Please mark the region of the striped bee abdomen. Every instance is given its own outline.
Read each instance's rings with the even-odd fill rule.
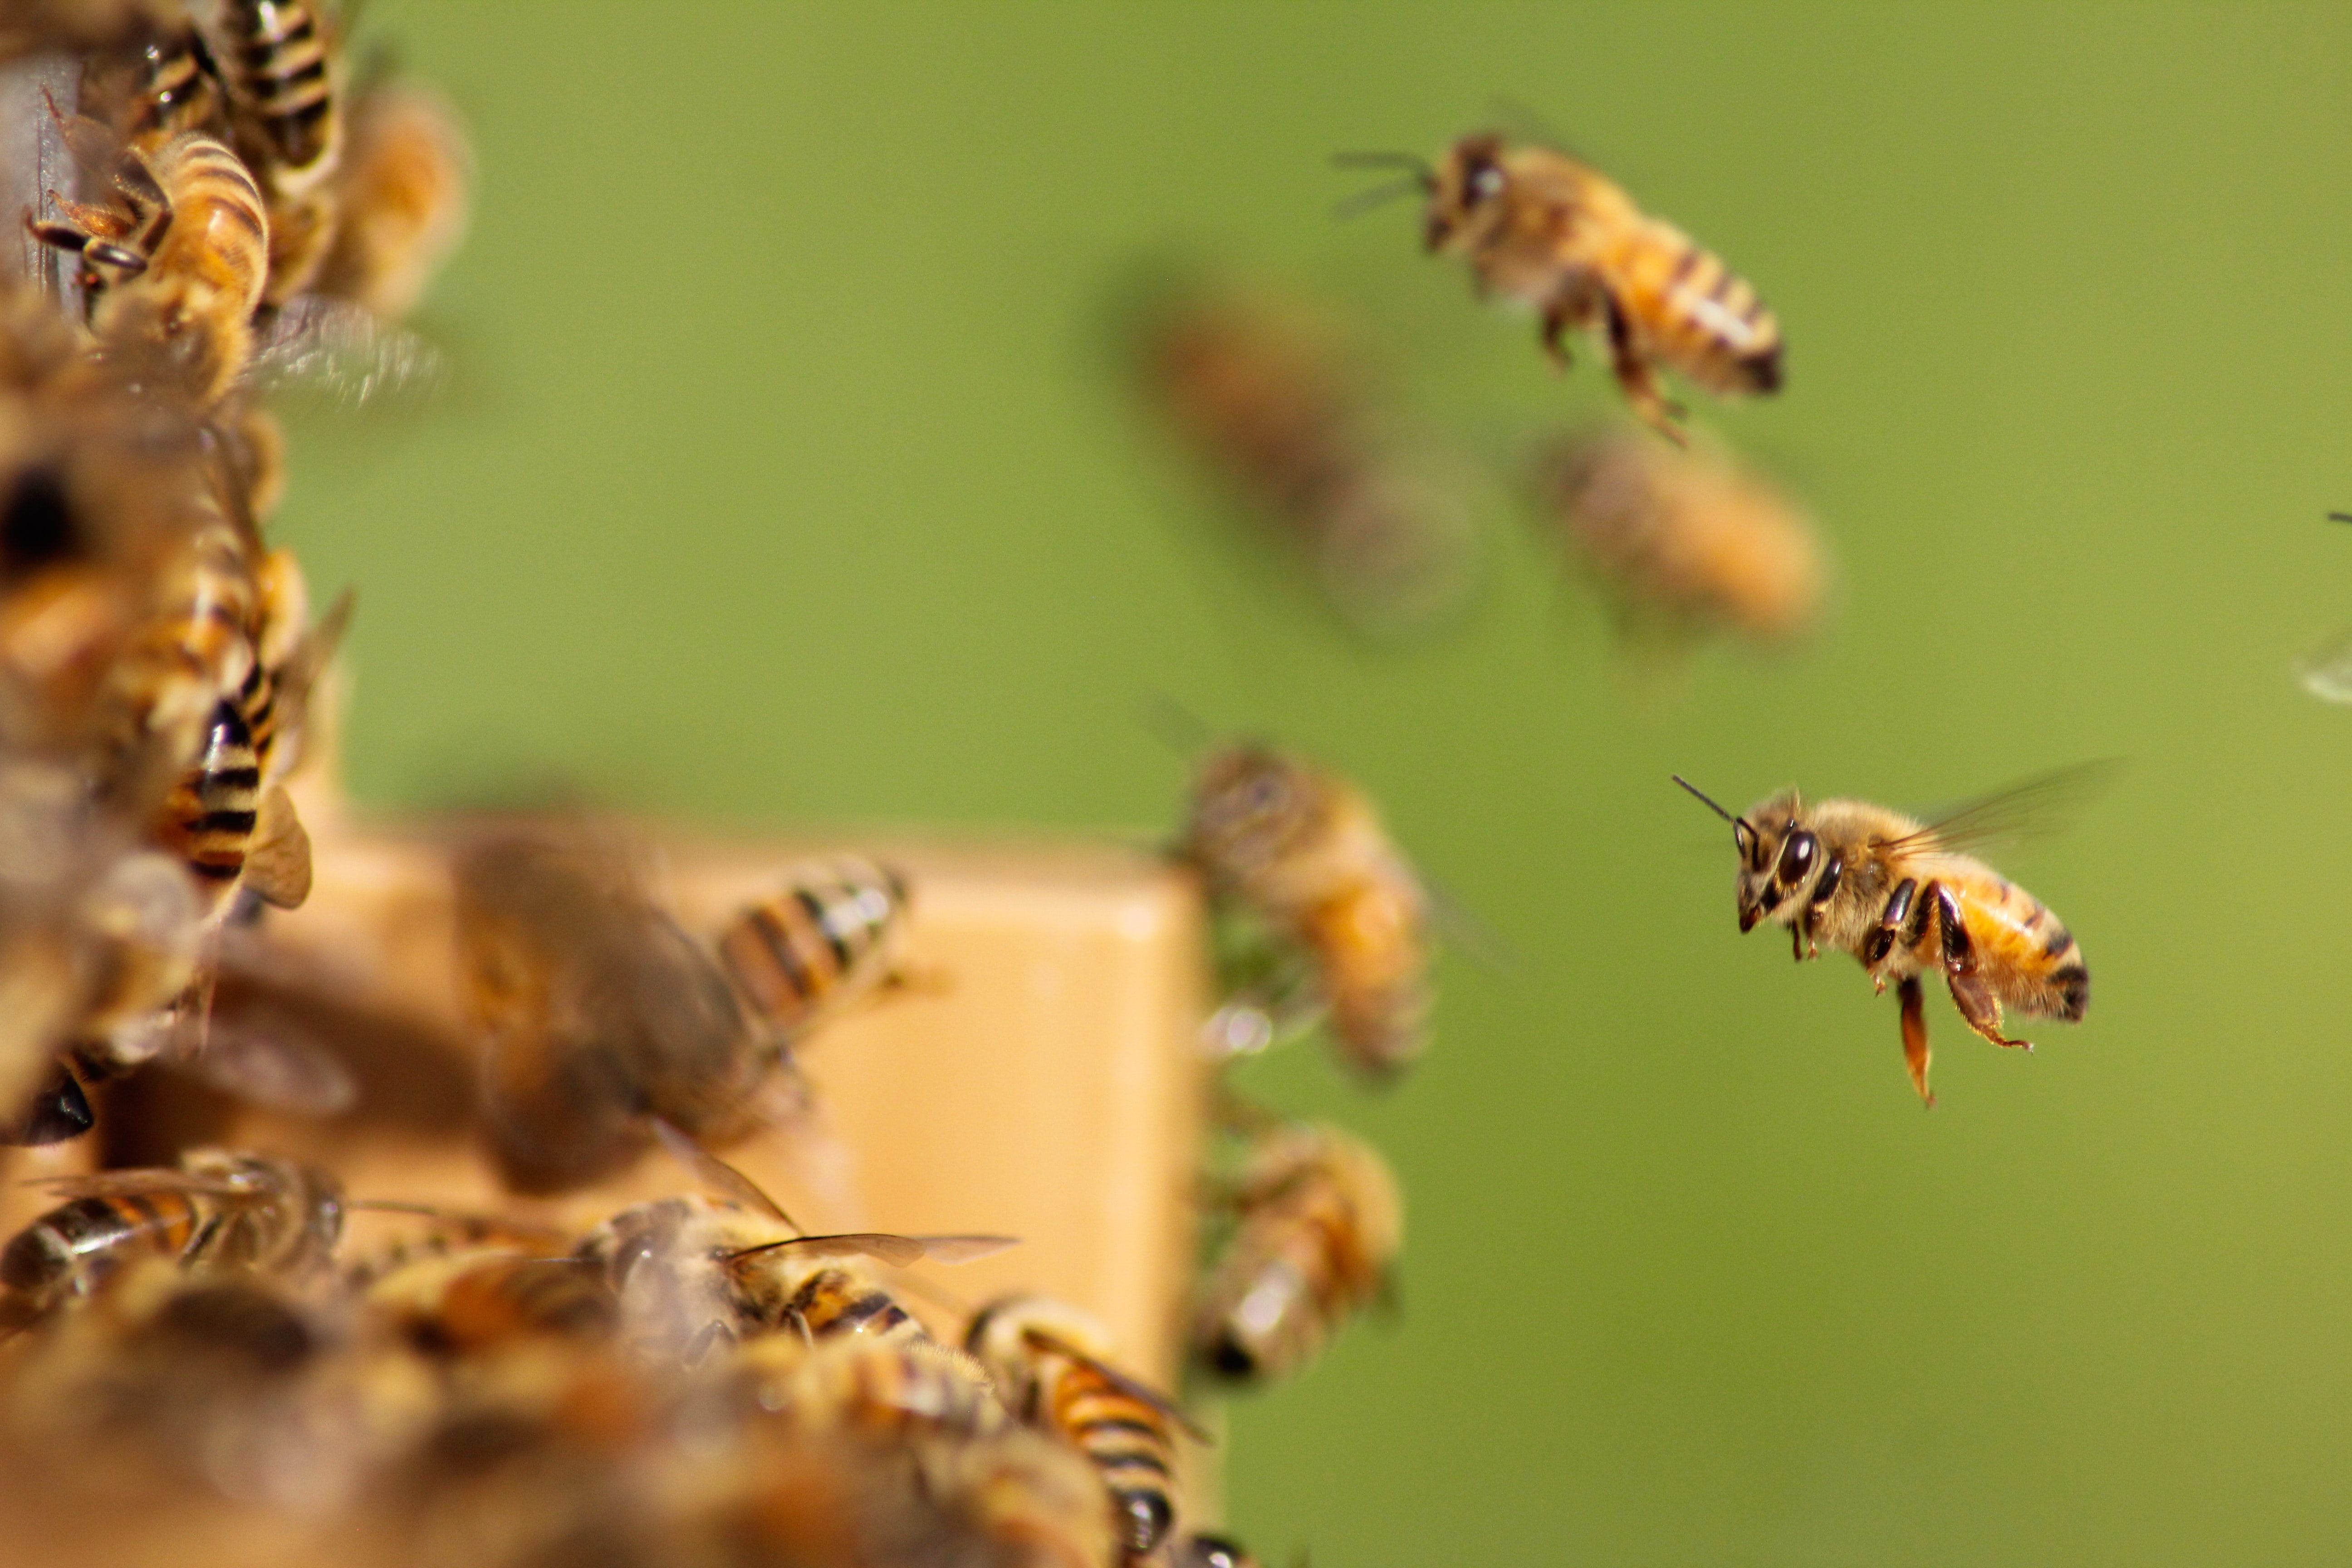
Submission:
[[[1632,319],[1644,325],[1660,356],[1695,382],[1718,392],[1774,392],[1780,386],[1782,339],[1777,320],[1745,279],[1674,226],[1655,219],[1646,221],[1624,249],[1620,261]]]
[[[206,728],[198,763],[180,779],[166,797],[160,826],[163,839],[205,883],[226,890],[242,875],[254,837],[261,799],[262,764],[238,700],[227,699],[217,703]]]
[[[58,1300],[136,1249],[168,1257],[179,1256],[197,1234],[202,1215],[196,1200],[187,1193],[167,1190],[78,1197],[39,1217],[0,1249],[0,1326],[19,1326],[38,1317]]]
[[[315,6],[307,0],[226,0],[220,19],[225,69],[248,137],[259,143],[250,151],[263,154],[274,187],[284,188],[278,172],[320,173],[336,150],[337,118],[330,40]]]
[[[1172,1524],[1175,1510],[1169,1492],[1172,1479],[1174,1441],[1167,1418],[1154,1406],[1118,1386],[1097,1367],[1083,1363],[1067,1363],[1054,1383],[1050,1423],[1081,1449],[1102,1475],[1114,1504],[1116,1527],[1129,1553],[1140,1556],[1157,1546]]]
[[[798,1321],[814,1340],[855,1334],[885,1340],[917,1340],[929,1338],[921,1325],[887,1291],[852,1270],[824,1267],[806,1279],[787,1302],[783,1317]]]
[[[807,868],[791,877],[782,893],[740,913],[718,944],[724,964],[763,1018],[788,1034],[807,1026],[822,1011],[866,990],[889,974],[907,907],[907,885],[895,872],[865,859],[851,858]]]

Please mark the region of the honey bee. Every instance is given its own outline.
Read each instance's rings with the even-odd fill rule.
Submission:
[[[1784,640],[1809,629],[1819,615],[1826,574],[1819,543],[1810,524],[1787,500],[1726,461],[1666,450],[1631,435],[1605,432],[1564,444],[1545,463],[1544,489],[1565,543],[1634,611],[1656,614],[1671,624],[1698,627],[1721,625],[1763,642]]]
[[[0,1321],[16,1328],[40,1319],[68,1297],[86,1295],[111,1270],[140,1256],[162,1256],[190,1270],[247,1269],[289,1277],[327,1266],[341,1230],[344,1202],[334,1176],[320,1169],[262,1156],[197,1149],[183,1156],[180,1169],[135,1169],[44,1179],[43,1184],[69,1200],[37,1218],[0,1248]]]
[[[809,1341],[793,1334],[771,1334],[739,1344],[727,1371],[760,1410],[782,1415],[805,1430],[845,1432],[868,1438],[928,1432],[980,1439],[1003,1430],[1011,1421],[982,1364],[964,1352],[926,1338],[852,1334]]]
[[[1678,443],[1680,409],[1665,398],[1656,374],[1662,365],[1717,394],[1777,392],[1782,384],[1782,339],[1778,322],[1749,285],[1675,226],[1642,212],[1620,187],[1591,168],[1550,147],[1510,144],[1493,132],[1462,138],[1434,168],[1408,155],[1375,154],[1349,162],[1407,165],[1428,195],[1424,238],[1431,252],[1464,257],[1480,289],[1529,306],[1540,314],[1541,342],[1557,365],[1569,362],[1564,335],[1573,327],[1605,332],[1617,381],[1639,417]]]
[[[588,1259],[491,1246],[414,1259],[382,1274],[366,1289],[368,1305],[394,1322],[408,1343],[433,1355],[462,1357],[534,1340],[598,1342],[614,1336],[622,1316],[604,1268]]]
[[[343,142],[343,61],[332,20],[309,0],[221,0],[213,25],[228,103],[233,144],[266,191],[268,270],[263,303],[278,308],[310,287],[334,240],[337,217],[338,173]]]
[[[1165,1539],[1177,1515],[1171,1493],[1176,1465],[1175,1428],[1181,1426],[1204,1442],[1207,1438],[1171,1400],[1108,1364],[1108,1333],[1097,1321],[1074,1308],[1035,1296],[1002,1298],[975,1313],[967,1329],[964,1347],[986,1368],[1003,1401],[1019,1418],[1055,1433],[1083,1452],[1100,1473],[1110,1498],[1116,1531],[1129,1560],[1148,1555]]]
[[[2022,824],[2104,781],[2107,769],[2095,764],[2047,774],[1990,795],[1930,825],[1862,800],[1829,799],[1808,806],[1792,786],[1735,817],[1678,776],[1674,781],[1731,824],[1739,861],[1735,890],[1741,932],[1766,920],[1789,927],[1797,960],[1816,957],[1822,944],[1853,954],[1881,994],[1891,982],[1897,989],[1904,1053],[1912,1080],[1924,1103],[1933,1105],[1921,973],[1939,967],[1962,1020],[1986,1039],[2004,1047],[2032,1047],[2003,1033],[2004,1005],[2029,1016],[2080,1022],[2087,1007],[2090,978],[2079,947],[2064,925],[2038,900],[1962,850],[2016,833]]]
[[[413,84],[383,83],[362,92],[351,106],[346,148],[337,183],[338,224],[333,243],[312,286],[317,292],[352,301],[386,322],[403,320],[412,311],[435,272],[461,240],[467,225],[473,173],[470,147],[456,114],[438,95]]]
[[[822,1013],[837,1010],[860,995],[898,980],[908,894],[905,880],[895,871],[862,858],[848,858],[808,867],[786,876],[784,891],[743,911],[722,935],[717,946],[726,969],[762,1018],[788,1038],[799,1037]]]
[[[1381,637],[1426,626],[1461,608],[1475,590],[1480,568],[1479,541],[1457,485],[1447,483],[1428,454],[1377,414],[1360,389],[1364,378],[1325,333],[1272,300],[1192,289],[1173,294],[1150,311],[1140,334],[1139,377],[1146,396],[1182,441],[1255,512],[1279,529],[1275,543],[1297,555],[1326,600],[1357,630]]]
[[[152,153],[123,144],[112,154],[106,203],[57,202],[63,220],[30,221],[31,232],[44,243],[79,256],[87,319],[101,343],[204,408],[218,404],[236,383],[254,353],[253,317],[270,277],[269,227],[261,193],[237,155],[214,137],[192,132],[173,138]],[[79,121],[69,129],[79,153],[93,163],[94,121]]]
[[[1391,1079],[1423,1049],[1430,945],[1425,896],[1409,863],[1388,838],[1370,803],[1347,782],[1261,746],[1244,743],[1212,752],[1196,773],[1188,824],[1178,853],[1201,870],[1213,896],[1239,904],[1307,957],[1333,1039],[1348,1064],[1368,1079]]]
[[[656,1355],[698,1364],[715,1346],[790,1329],[811,1342],[852,1335],[888,1342],[928,1338],[920,1321],[857,1262],[864,1258],[901,1268],[920,1260],[960,1264],[1012,1246],[1010,1237],[988,1236],[905,1237],[877,1232],[806,1237],[772,1205],[761,1215],[728,1202],[690,1194],[636,1205],[611,1217],[583,1240],[578,1254],[605,1269],[636,1342]]]
[[[1220,1377],[1252,1383],[1277,1381],[1305,1369],[1347,1321],[1386,1291],[1402,1242],[1402,1203],[1398,1183],[1384,1159],[1370,1145],[1328,1125],[1291,1125],[1260,1139],[1231,1198],[1236,1223],[1205,1281],[1193,1320],[1191,1348],[1198,1362]]]
[[[648,1116],[668,1122],[702,1148],[726,1145],[770,1120],[775,1076],[786,1062],[783,1042],[755,1024],[716,960],[646,895],[625,851],[581,834],[516,829],[488,834],[460,851],[456,868],[458,958],[473,1014],[485,1039],[485,1089],[494,1154],[509,1183],[528,1193],[560,1192],[623,1168],[648,1144]]]

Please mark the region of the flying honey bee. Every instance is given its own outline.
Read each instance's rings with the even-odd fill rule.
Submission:
[[[372,87],[352,102],[336,195],[339,211],[335,239],[312,286],[318,292],[352,301],[384,321],[401,321],[412,311],[434,274],[464,237],[473,174],[471,151],[455,111],[438,95],[414,84],[389,82]]]
[[[1385,1160],[1370,1145],[1328,1125],[1280,1126],[1259,1140],[1230,1199],[1236,1223],[1204,1283],[1192,1327],[1192,1352],[1200,1363],[1221,1377],[1252,1383],[1279,1381],[1306,1368],[1346,1321],[1385,1293],[1402,1242],[1402,1203],[1398,1183]]]
[[[905,880],[897,871],[856,857],[802,868],[783,878],[783,891],[744,910],[721,935],[718,946],[721,962],[762,1019],[793,1039],[824,1013],[834,1012],[880,986],[898,982],[908,892]]]
[[[1213,896],[1240,905],[1307,957],[1313,972],[1310,987],[1328,1014],[1328,1030],[1347,1064],[1369,1079],[1391,1079],[1419,1055],[1424,1045],[1430,948],[1426,897],[1410,865],[1388,837],[1370,803],[1345,781],[1261,746],[1244,743],[1212,752],[1197,771],[1180,855],[1200,868]]]
[[[1808,806],[1793,787],[1769,797],[1737,817],[1677,776],[1675,782],[1731,824],[1739,861],[1735,891],[1741,932],[1767,920],[1789,927],[1797,960],[1817,956],[1822,944],[1853,954],[1881,994],[1891,982],[1897,988],[1905,1059],[1921,1100],[1933,1105],[1921,973],[1939,967],[1962,1020],[1984,1038],[2003,1047],[2031,1047],[2002,1033],[2004,1005],[2031,1016],[2080,1022],[2088,1005],[2089,976],[2079,945],[2047,906],[1963,850],[2012,835],[2105,780],[2108,769],[2096,764],[2049,773],[1992,795],[1930,825],[1862,800],[1829,799]]]
[[[343,1204],[339,1183],[323,1170],[261,1156],[197,1149],[183,1156],[180,1169],[132,1169],[43,1179],[42,1184],[69,1199],[34,1221],[0,1248],[0,1321],[16,1328],[37,1320],[68,1297],[86,1294],[112,1269],[140,1256],[164,1256],[188,1269],[240,1269],[290,1277],[328,1265],[342,1227]]]
[[[1719,458],[1667,450],[1637,437],[1612,432],[1586,436],[1561,446],[1544,463],[1543,489],[1563,542],[1574,555],[1615,592],[1629,613],[1656,616],[1671,626],[1725,626],[1764,643],[1785,640],[1806,631],[1818,617],[1824,594],[1825,564],[1811,525],[1791,503],[1754,478]]]
[[[1782,384],[1780,330],[1749,285],[1675,226],[1642,212],[1621,188],[1596,171],[1552,147],[1508,144],[1497,134],[1482,132],[1460,139],[1436,167],[1406,154],[1350,155],[1344,163],[1405,167],[1428,197],[1424,238],[1431,252],[1464,257],[1482,292],[1499,294],[1538,311],[1542,345],[1557,365],[1569,362],[1564,335],[1573,327],[1605,333],[1617,380],[1636,415],[1677,443],[1682,411],[1665,397],[1656,373],[1663,365],[1716,394],[1775,393]]]
[[[1002,1398],[1018,1418],[1055,1433],[1076,1447],[1100,1470],[1111,1501],[1115,1527],[1129,1559],[1140,1558],[1157,1549],[1174,1523],[1175,1428],[1183,1427],[1202,1441],[1208,1440],[1171,1399],[1108,1364],[1108,1331],[1077,1309],[1038,1297],[1022,1296],[995,1300],[971,1317],[964,1346],[988,1371]]]
[[[458,963],[484,1042],[485,1094],[494,1154],[510,1184],[528,1193],[563,1191],[624,1167],[649,1144],[649,1116],[670,1123],[700,1147],[722,1147],[772,1119],[783,1042],[755,1023],[716,960],[655,903],[640,884],[625,849],[586,834],[515,829],[489,833],[460,851],[456,867]]]
[[[1355,630],[1384,637],[1423,627],[1461,609],[1477,586],[1481,546],[1459,484],[1442,472],[1431,451],[1380,412],[1362,391],[1365,376],[1336,342],[1295,307],[1234,290],[1213,292],[1195,287],[1171,290],[1147,313],[1139,335],[1139,378],[1148,401],[1198,458],[1277,531],[1271,542],[1299,560],[1323,596]]]

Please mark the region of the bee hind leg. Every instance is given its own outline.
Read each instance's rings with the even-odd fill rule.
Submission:
[[[1999,1000],[1979,972],[1956,897],[1948,889],[1931,883],[1932,900],[1940,930],[1943,964],[1951,997],[1966,1023],[1983,1037],[2002,1047],[2032,1049],[2031,1041],[2010,1038],[2002,1033],[2002,1009]]]
[[[1901,1035],[1906,1067],[1916,1089],[1926,1106],[1932,1109],[1936,1100],[1929,1085],[1930,1050],[1924,1009],[1924,992],[1917,976],[1907,976],[1896,985],[1901,1015]]]
[[[1889,978],[1884,967],[1911,914],[1917,886],[1915,879],[1906,878],[1893,889],[1883,910],[1879,922],[1867,938],[1861,955],[1864,965],[1870,973],[1876,990],[1883,994]]]
[[[1612,354],[1612,370],[1635,415],[1678,447],[1688,444],[1680,426],[1688,411],[1664,395],[1653,366],[1634,343],[1631,321],[1616,300],[1612,297],[1605,301],[1608,334]]]
[[[1570,368],[1571,357],[1566,342],[1566,333],[1575,322],[1576,310],[1572,303],[1565,298],[1555,298],[1545,306],[1541,313],[1539,328],[1539,340],[1545,353],[1556,371],[1563,374]]]

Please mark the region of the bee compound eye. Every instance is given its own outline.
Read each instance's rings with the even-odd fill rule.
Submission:
[[[1486,201],[1500,195],[1505,185],[1505,173],[1493,163],[1481,162],[1472,165],[1468,171],[1465,184],[1468,194],[1474,201]]]
[[[1816,857],[1817,839],[1811,832],[1801,830],[1790,835],[1784,845],[1777,872],[1777,878],[1782,884],[1791,886],[1801,880],[1810,871]]]

